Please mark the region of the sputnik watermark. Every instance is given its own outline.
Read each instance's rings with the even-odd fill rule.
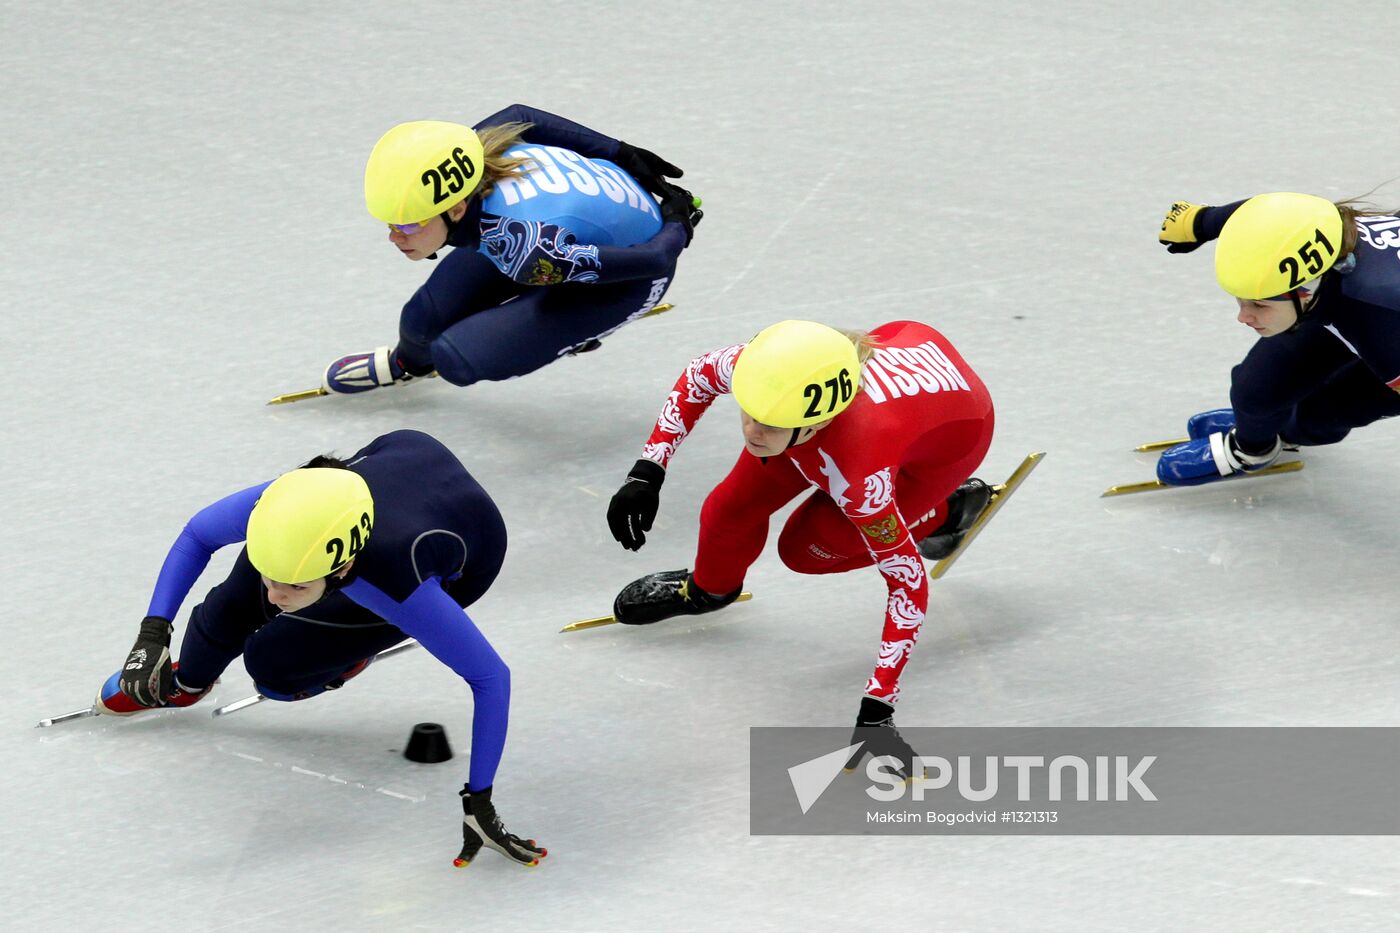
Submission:
[[[872,785],[866,789],[867,796],[882,802],[896,801],[908,794],[916,801],[924,801],[926,793],[954,786],[962,800],[984,802],[997,797],[1001,788],[1000,774],[1007,769],[1015,772],[1016,801],[1027,802],[1035,799],[1066,800],[1066,772],[1070,772],[1070,799],[1078,801],[1128,801],[1134,794],[1138,800],[1156,801],[1157,797],[1144,780],[1144,775],[1156,760],[1156,756],[1094,756],[1092,762],[1076,755],[1059,755],[1047,764],[1044,756],[987,756],[978,763],[970,756],[960,756],[952,761],[940,756],[915,756],[915,772],[922,770],[922,777],[907,781],[894,770],[895,760],[889,757],[867,758],[865,772]]]
[[[751,729],[750,830],[757,834],[981,833],[1074,834],[1400,834],[1400,790],[1389,779],[1400,767],[1400,728],[1188,728],[900,729],[914,754],[910,781],[894,758],[871,758],[870,749],[846,729],[770,728]]]

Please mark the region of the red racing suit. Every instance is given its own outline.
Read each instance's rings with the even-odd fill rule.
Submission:
[[[779,554],[786,565],[801,573],[834,573],[874,564],[884,577],[888,591],[881,647],[865,694],[892,704],[898,699],[900,675],[920,632],[928,601],[927,575],[915,542],[941,525],[948,497],[980,464],[990,444],[995,417],[987,388],[948,341],[928,324],[895,320],[870,332],[878,347],[863,366],[858,397],[820,432],[776,457],[760,458],[743,450],[731,472],[708,496],[701,511],[699,544],[693,572],[695,585],[712,594],[736,591],[766,543],[770,516],[810,486],[819,490],[792,513],[780,537]],[[716,397],[729,392],[735,362],[743,351],[743,344],[718,349],[693,360],[674,386],[642,454],[663,467]]]

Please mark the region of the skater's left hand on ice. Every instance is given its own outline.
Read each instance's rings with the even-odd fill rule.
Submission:
[[[1205,206],[1178,201],[1172,204],[1164,218],[1159,235],[1159,242],[1166,246],[1170,253],[1185,253],[1193,251],[1202,245],[1196,222]]]
[[[910,745],[902,737],[893,723],[894,706],[866,695],[862,700],[856,726],[853,732],[850,744],[862,743],[844,767],[847,772],[854,771],[867,754],[877,758],[884,756],[895,759],[894,765],[886,763],[887,770],[894,772],[907,781],[916,773],[916,754]],[[922,774],[921,767],[917,773]]]
[[[453,864],[460,868],[469,865],[484,845],[527,867],[536,866],[547,854],[547,850],[532,839],[522,839],[506,831],[491,801],[492,787],[473,792],[465,785],[460,793],[463,805],[463,847]]]
[[[627,479],[610,501],[607,518],[613,537],[626,549],[636,551],[644,544],[659,508],[659,491],[665,479],[665,469],[651,460],[639,459],[629,473]]]
[[[139,635],[131,650],[120,674],[120,690],[136,703],[146,707],[162,706],[173,687],[172,665],[169,648],[173,626],[169,620],[156,616],[148,616],[142,622]]]

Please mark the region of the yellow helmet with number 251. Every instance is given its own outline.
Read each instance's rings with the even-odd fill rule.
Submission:
[[[735,364],[731,387],[737,403],[754,420],[771,427],[798,428],[828,420],[843,411],[854,399],[859,388],[860,366],[856,349],[849,337],[826,325],[808,321],[788,320],[766,327],[744,347]]]
[[[484,154],[480,139],[471,128],[460,124],[436,121],[416,121],[397,125],[383,135],[372,150],[366,166],[364,184],[367,209],[374,217],[388,224],[416,224],[441,214],[471,195],[482,179]]]
[[[357,473],[343,468],[298,468],[279,477],[264,490],[248,519],[246,543],[249,560],[264,577],[283,584],[301,584],[328,576],[344,566],[365,547],[374,523],[374,504],[367,484]]]
[[[1222,288],[1235,297],[1245,299],[1266,299],[1284,296],[1320,276],[1335,264],[1342,245],[1343,227],[1340,212],[1333,202],[1311,195],[1282,192],[1259,195],[1247,200],[1226,221],[1219,236],[1215,256],[1217,279]]]

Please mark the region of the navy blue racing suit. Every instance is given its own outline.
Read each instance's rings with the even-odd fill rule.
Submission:
[[[1292,331],[1260,339],[1232,372],[1231,401],[1237,420],[1236,440],[1246,452],[1272,449],[1276,437],[1301,446],[1338,443],[1354,428],[1400,414],[1400,264],[1400,216],[1358,216],[1358,238],[1352,257],[1324,275],[1315,302]],[[1203,209],[1198,221],[1198,232],[1202,241],[1217,238],[1226,221],[1244,201]]]
[[[396,360],[409,374],[420,375],[435,370],[451,384],[467,385],[480,380],[501,380],[529,373],[597,338],[602,338],[655,307],[668,288],[687,235],[679,222],[663,223],[656,200],[610,159],[618,154],[619,141],[552,114],[517,104],[484,119],[475,129],[517,121],[533,124],[507,155],[530,159],[525,175],[500,180],[485,197],[473,197],[463,218],[450,230],[448,244],[454,247],[402,309]]]
[[[506,526],[490,497],[444,445],[422,432],[403,430],[380,436],[345,462],[366,481],[376,506],[372,533],[351,567],[348,582],[305,609],[285,613],[269,602],[262,580],[243,548],[231,572],[192,612],[181,647],[177,677],[189,689],[209,686],[239,654],[260,692],[281,700],[317,691],[358,662],[411,636],[468,682],[474,697],[470,786],[479,790],[491,785],[504,747],[510,696],[510,671],[463,609],[485,594],[502,566],[506,547]],[[158,579],[147,614],[172,620],[216,549],[245,540],[249,514],[268,483],[262,483],[223,498],[194,515],[171,548]]]

